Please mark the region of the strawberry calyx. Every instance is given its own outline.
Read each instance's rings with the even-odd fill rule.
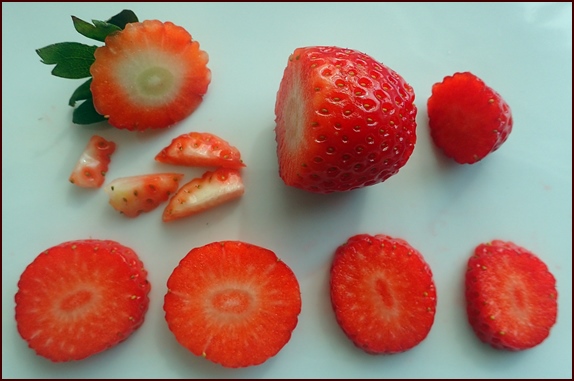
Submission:
[[[78,79],[89,78],[74,91],[68,102],[70,106],[75,107],[77,101],[84,101],[74,110],[72,120],[74,124],[86,125],[104,121],[108,118],[96,112],[90,87],[92,79],[90,69],[95,60],[94,53],[98,46],[75,42],[62,42],[49,45],[36,50],[43,63],[49,65],[55,65],[51,72],[55,76],[70,79]],[[140,21],[132,10],[123,10],[106,21],[92,20],[92,24],[72,15],[73,24],[77,32],[86,37],[103,43],[108,35],[124,29],[127,24]]]

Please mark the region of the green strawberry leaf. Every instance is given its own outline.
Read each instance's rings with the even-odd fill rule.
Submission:
[[[91,76],[89,69],[92,64],[95,60],[94,53],[97,47],[74,42],[64,42],[50,45],[36,50],[36,53],[41,57],[43,64],[54,64],[56,65],[52,71],[52,75],[64,78],[75,79],[85,78]]]
[[[101,21],[93,20],[93,25],[76,17],[77,16],[72,16],[73,23],[76,30],[77,31],[84,36],[98,41],[104,42],[107,35],[113,32],[121,30],[121,28],[116,25]]]
[[[90,87],[92,80],[92,78],[90,78],[76,89],[69,100],[69,105],[73,107],[75,106],[76,101],[88,99],[92,97]]]
[[[100,122],[107,120],[107,118],[96,111],[94,106],[92,97],[91,96],[87,99],[76,108],[74,109],[72,121],[73,123],[81,125],[85,125]]]
[[[126,24],[130,23],[137,22],[139,21],[137,17],[133,11],[129,10],[122,10],[120,13],[112,17],[108,20],[107,19],[107,23],[115,25],[122,29],[124,29]]]

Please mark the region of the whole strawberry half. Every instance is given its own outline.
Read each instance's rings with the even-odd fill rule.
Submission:
[[[240,241],[220,241],[192,249],[180,262],[167,281],[168,290],[164,300],[165,319],[178,342],[194,354],[226,367],[235,368],[259,365],[278,353],[289,341],[298,321],[298,316],[301,310],[301,296],[298,281],[291,269],[270,250]]]
[[[275,108],[277,152],[280,176],[287,185],[318,193],[325,193],[350,190],[379,183],[394,175],[406,164],[412,153],[416,142],[416,107],[414,103],[415,95],[413,89],[398,73],[367,55],[355,50],[324,46],[298,48],[290,56],[277,95]]]
[[[474,164],[498,149],[507,139],[512,130],[513,122],[511,110],[509,106],[500,94],[485,84],[483,80],[469,72],[461,72],[444,78],[442,82],[434,84],[432,88],[432,93],[427,102],[430,133],[435,144],[449,157],[461,164]]]
[[[392,354],[406,351],[414,347],[426,338],[434,322],[437,301],[436,290],[431,270],[421,254],[404,240],[381,234],[375,235],[360,234],[352,237],[337,249],[331,266],[330,279],[330,290],[331,300],[337,322],[350,340],[358,347],[370,354]]]
[[[26,268],[19,279],[16,297],[15,317],[19,334],[37,354],[55,362],[80,360],[108,349],[127,339],[143,322],[149,303],[148,294],[151,288],[142,262],[133,250],[114,241],[108,240],[85,239],[65,242],[41,252]]]
[[[550,330],[556,322],[558,310],[556,281],[544,262],[530,251],[511,242],[495,240],[488,243],[478,245],[469,261],[465,279],[465,291],[469,323],[479,339],[495,348],[516,351],[528,349],[540,344],[549,336]]]

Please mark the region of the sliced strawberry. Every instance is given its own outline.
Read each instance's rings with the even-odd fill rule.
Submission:
[[[171,199],[164,210],[162,220],[167,222],[193,215],[222,204],[240,197],[244,194],[244,185],[242,179],[238,170],[226,168],[220,168],[212,172],[212,171],[205,172],[201,178],[196,178],[183,185]]]
[[[97,48],[94,54],[96,60],[89,69],[93,79],[90,87],[96,111],[109,118],[108,122],[114,127],[131,130],[144,130],[150,128],[166,128],[180,121],[189,115],[199,106],[211,80],[211,71],[207,68],[208,54],[200,49],[199,45],[185,29],[170,22],[163,23],[157,20],[147,20],[142,22],[128,23],[123,30],[109,35],[105,41],[105,46]]]
[[[434,84],[432,88],[432,93],[427,103],[430,133],[435,144],[449,157],[462,164],[472,164],[481,160],[489,154],[497,150],[507,139],[512,129],[513,120],[510,108],[503,98],[479,78],[470,72],[464,72],[445,77],[442,82]]]
[[[301,309],[301,296],[298,282],[293,271],[270,250],[239,241],[212,242],[202,247],[192,249],[180,262],[167,281],[168,290],[164,300],[165,317],[170,329],[179,343],[197,356],[202,356],[213,362],[232,368],[244,367],[261,364],[279,352],[290,339],[292,332],[296,327]]]
[[[191,132],[179,136],[173,139],[171,143],[156,155],[155,160],[163,163],[175,165],[192,166],[222,167],[238,169],[246,166],[241,159],[241,153],[236,147],[232,146],[226,141],[214,134],[202,132]]]
[[[105,179],[105,175],[108,170],[109,164],[111,160],[111,155],[115,152],[116,144],[97,135],[91,136],[91,138],[76,164],[68,180],[76,186],[88,188],[98,188],[102,186]]]
[[[49,249],[38,255],[35,259],[23,272],[18,283],[19,289],[15,296],[15,313],[18,331],[22,337],[37,354],[56,362],[80,360],[103,351],[116,345],[127,338],[142,325],[149,303],[148,294],[151,287],[147,279],[147,272],[139,258],[133,250],[114,241],[89,239],[65,242]]]
[[[557,322],[557,297],[556,280],[542,260],[528,250],[510,242],[495,240],[489,243],[481,244],[476,247],[474,254],[469,260],[465,280],[467,311],[469,323],[479,339],[495,348],[514,351],[523,350],[539,345],[549,336],[551,327]]]
[[[391,354],[406,351],[418,345],[428,334],[434,322],[436,306],[436,292],[431,270],[420,253],[405,241],[380,234],[374,236],[362,234],[352,237],[336,250],[331,269],[330,290],[332,304],[337,321],[344,332],[355,345],[370,354]]]
[[[109,202],[112,207],[128,217],[136,217],[143,212],[148,212],[155,209],[162,203],[168,200],[170,196],[178,189],[180,180],[185,176],[179,173],[158,173],[154,174],[140,175],[120,178],[116,179],[107,185],[104,189],[109,196]]]

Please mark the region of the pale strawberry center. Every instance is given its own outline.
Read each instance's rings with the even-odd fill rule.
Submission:
[[[301,80],[297,75],[292,84],[292,88],[287,93],[288,95],[282,115],[285,120],[286,131],[285,132],[285,148],[290,152],[295,152],[304,147],[300,146],[304,143],[305,115],[305,94],[301,88]]]
[[[394,303],[394,299],[390,289],[386,281],[382,280],[383,279],[378,279],[375,284],[376,291],[378,295],[384,306],[390,309],[393,307]]]
[[[213,297],[212,302],[214,307],[220,312],[234,315],[235,314],[241,314],[245,312],[249,307],[251,303],[251,295],[244,290],[232,289],[227,289],[218,293]]]
[[[163,67],[152,67],[145,70],[138,75],[137,80],[140,92],[148,96],[162,96],[168,93],[174,84],[175,79],[172,73]]]
[[[71,294],[67,296],[61,301],[60,306],[61,309],[66,312],[72,312],[81,309],[87,305],[92,299],[92,293],[88,291],[84,290],[80,290]]]

